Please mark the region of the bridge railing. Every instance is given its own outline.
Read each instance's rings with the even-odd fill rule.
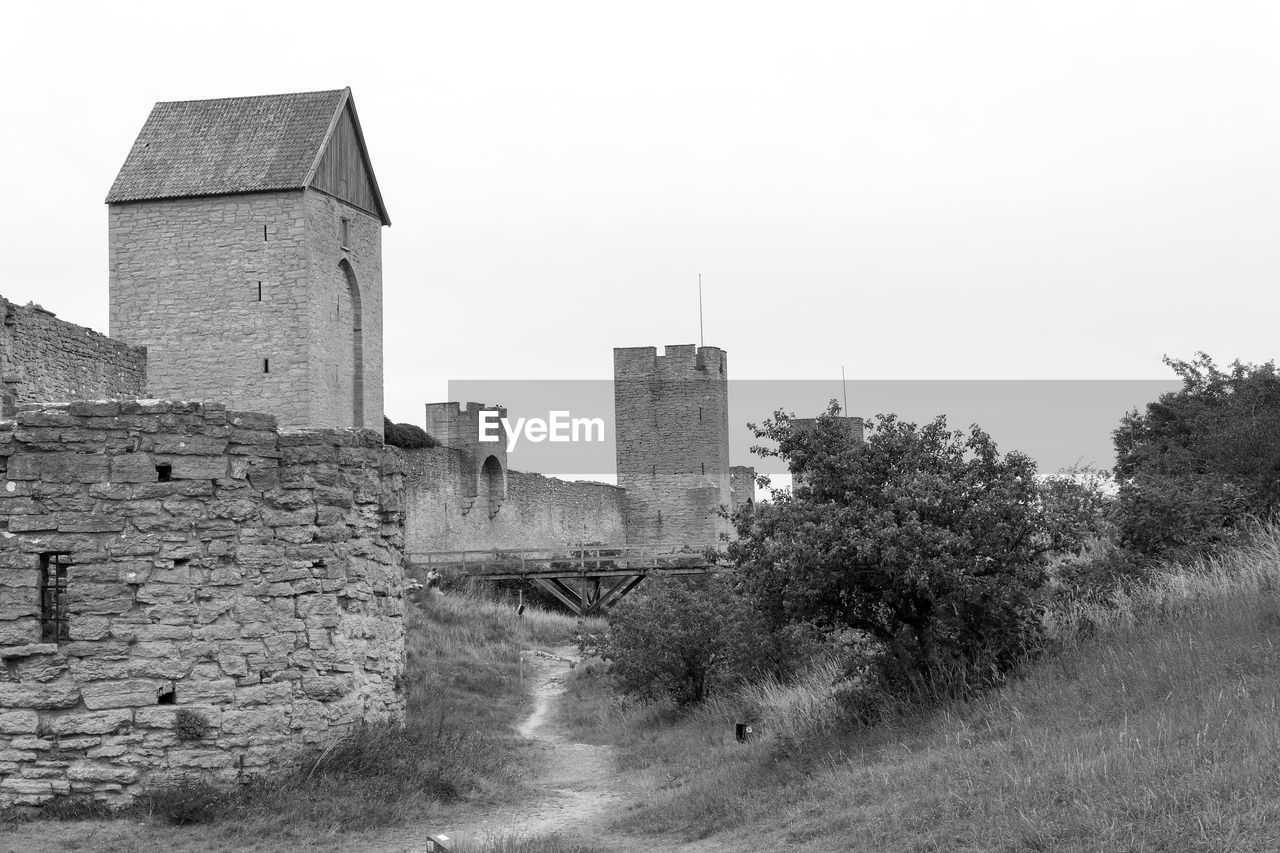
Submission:
[[[563,548],[509,549],[472,549],[452,551],[411,552],[407,555],[411,565],[419,568],[460,571],[472,575],[492,573],[520,573],[553,569],[569,574],[597,573],[605,570],[660,569],[711,565],[705,551],[680,544],[660,544],[616,546],[570,546]]]

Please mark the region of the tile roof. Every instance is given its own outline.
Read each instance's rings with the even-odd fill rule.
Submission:
[[[107,203],[303,188],[307,186],[341,109],[349,100],[349,89],[327,91],[192,101],[157,102],[138,136],[107,197]]]

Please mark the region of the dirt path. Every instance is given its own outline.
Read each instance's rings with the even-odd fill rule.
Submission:
[[[710,842],[693,843],[665,842],[619,836],[607,828],[610,821],[638,791],[636,783],[617,769],[613,747],[584,744],[567,739],[554,724],[556,707],[565,691],[564,679],[576,661],[576,648],[564,647],[551,654],[535,651],[525,651],[526,676],[536,679],[534,711],[516,728],[520,735],[530,740],[538,775],[531,782],[542,793],[534,799],[461,818],[453,827],[443,827],[457,850],[476,849],[487,840],[560,834],[568,839],[580,840],[609,853],[651,853],[655,850],[678,850],[684,853],[717,853],[723,848]],[[397,852],[422,850],[420,846],[398,848]]]
[[[537,800],[495,810],[455,829],[452,835],[463,844],[471,844],[496,835],[536,835],[560,833],[589,838],[605,837],[605,824],[626,799],[631,787],[616,769],[612,747],[572,742],[560,735],[551,724],[556,704],[565,691],[564,679],[576,661],[567,647],[554,654],[532,651],[525,653],[525,661],[538,685],[534,688],[535,709],[517,728],[520,735],[532,741],[536,753],[535,764],[539,769],[535,784],[543,794]]]

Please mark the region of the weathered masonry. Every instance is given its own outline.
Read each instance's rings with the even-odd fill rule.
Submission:
[[[717,545],[732,532],[729,522],[719,514],[719,508],[732,506],[729,452],[727,355],[721,348],[668,345],[660,356],[654,347],[619,348],[614,350],[614,396],[618,485],[626,490],[627,544],[666,543],[705,547]]]
[[[165,398],[220,401],[235,408],[275,414],[283,427],[363,427],[381,430],[383,413],[381,228],[389,223],[349,89],[331,91],[155,104],[108,195],[109,228],[110,336],[148,349],[148,394]]]
[[[84,793],[109,802],[125,802],[154,782],[195,773],[227,781],[247,778],[284,761],[301,745],[329,740],[360,721],[403,718],[402,674],[404,670],[402,460],[376,433],[358,430],[279,431],[271,416],[225,410],[221,405],[143,400],[75,403],[21,409],[0,431],[0,804],[37,804],[61,794]]]
[[[3,379],[0,417],[13,417],[18,405],[42,401],[146,397],[146,350],[128,346],[86,328],[57,319],[53,313],[37,305],[19,306],[0,297],[0,375]]]

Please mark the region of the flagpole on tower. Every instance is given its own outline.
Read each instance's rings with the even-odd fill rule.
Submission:
[[[699,323],[700,341],[699,346],[704,348],[705,344],[703,329],[703,313],[702,290],[702,277],[699,272],[698,277],[699,316]]]

